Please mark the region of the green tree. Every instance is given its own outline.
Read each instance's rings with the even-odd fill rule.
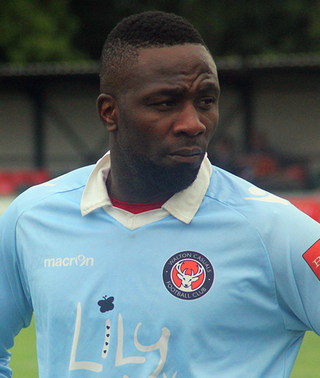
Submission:
[[[93,59],[98,59],[104,41],[108,33],[122,18],[131,14],[149,10],[161,10],[178,14],[187,17],[200,31],[213,54],[222,56],[233,55],[292,53],[320,52],[320,0],[314,0],[212,0],[90,0],[70,0],[73,13],[77,15],[81,21],[80,28],[74,39],[76,46],[87,51]]]
[[[121,19],[134,13],[150,10],[161,10],[178,14],[187,17],[199,30],[214,56],[292,53],[320,52],[320,0],[175,0],[23,0],[7,1],[0,1],[0,62],[32,62],[69,61],[83,59],[99,59],[102,46],[108,33]]]
[[[319,25],[320,8],[319,0],[241,0],[233,1],[229,0],[219,1],[193,1],[194,9],[189,14],[202,32],[213,52],[218,55],[237,55],[283,53],[303,53],[320,51],[320,34]]]
[[[86,57],[86,55],[75,48],[72,44],[72,39],[78,27],[78,22],[76,18],[69,10],[68,0],[17,0],[13,1],[0,1],[0,60],[4,62],[22,63],[31,62],[69,61]]]

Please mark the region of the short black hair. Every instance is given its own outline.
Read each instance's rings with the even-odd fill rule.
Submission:
[[[115,96],[120,90],[122,83],[125,71],[139,54],[139,48],[167,47],[187,44],[197,44],[202,45],[207,48],[200,34],[189,21],[182,17],[171,13],[167,13],[160,11],[151,11],[133,15],[122,20],[110,33],[107,38],[102,51],[100,75],[100,89],[102,93],[108,93]]]

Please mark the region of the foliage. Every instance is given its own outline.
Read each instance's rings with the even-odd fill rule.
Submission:
[[[110,30],[124,17],[147,10],[161,10],[178,14],[186,17],[198,28],[214,56],[264,54],[320,52],[320,0],[214,0],[83,0],[16,0],[0,2],[0,61],[19,62],[58,61],[68,61],[84,58],[96,60],[100,58],[100,53],[105,39]]]
[[[319,25],[320,5],[318,0],[262,0],[258,1],[250,0],[239,0],[235,2],[226,0],[215,2],[206,1],[194,2],[199,6],[196,13],[201,21],[198,26],[205,36],[209,45],[217,55],[239,55],[281,53],[291,53],[312,52],[320,50],[320,34]],[[203,13],[205,18],[200,17]]]
[[[52,61],[66,61],[78,59],[84,56],[72,44],[72,38],[77,29],[78,25],[76,18],[68,10],[68,0],[17,0],[13,1],[0,1],[0,60],[10,62],[18,63]]]
[[[70,0],[73,11],[81,20],[81,26],[75,40],[77,46],[88,51],[93,59],[99,58],[101,48],[108,32],[124,17],[134,13],[150,10],[161,10],[178,14],[183,16],[190,20],[200,31],[213,54],[217,56],[236,55],[287,53],[320,52],[320,0],[234,0],[147,0],[143,1],[135,0],[93,0],[89,2],[85,0]]]

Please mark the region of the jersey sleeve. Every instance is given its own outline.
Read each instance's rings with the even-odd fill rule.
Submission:
[[[15,233],[18,216],[16,206],[14,202],[0,218],[0,311],[0,377],[11,377],[12,373],[9,364],[11,354],[9,350],[14,345],[14,338],[22,328],[26,327],[30,324],[32,315],[32,309],[31,300],[27,290],[21,265],[16,248],[16,238]]]
[[[312,330],[320,335],[320,224],[312,219],[290,204],[280,216],[276,217],[276,221],[271,223],[270,226],[273,230],[266,239],[266,243],[274,273],[278,300],[286,329],[294,331],[301,331]]]

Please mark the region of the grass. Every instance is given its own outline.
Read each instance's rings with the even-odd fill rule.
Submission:
[[[19,334],[15,339],[15,346],[11,349],[12,355],[10,366],[13,371],[13,378],[38,378],[38,367],[36,353],[36,341],[34,320],[33,318],[31,325],[27,328],[22,330]]]
[[[15,345],[12,349],[12,360],[10,365],[13,370],[13,378],[38,378],[38,369],[36,357],[36,347],[34,321],[32,321],[31,325],[28,329],[23,329],[16,338]],[[290,378],[315,378],[320,376],[320,338],[312,332],[307,332],[295,365]]]
[[[315,378],[320,376],[320,338],[315,333],[311,332],[307,332],[303,342],[291,375],[290,378]]]

